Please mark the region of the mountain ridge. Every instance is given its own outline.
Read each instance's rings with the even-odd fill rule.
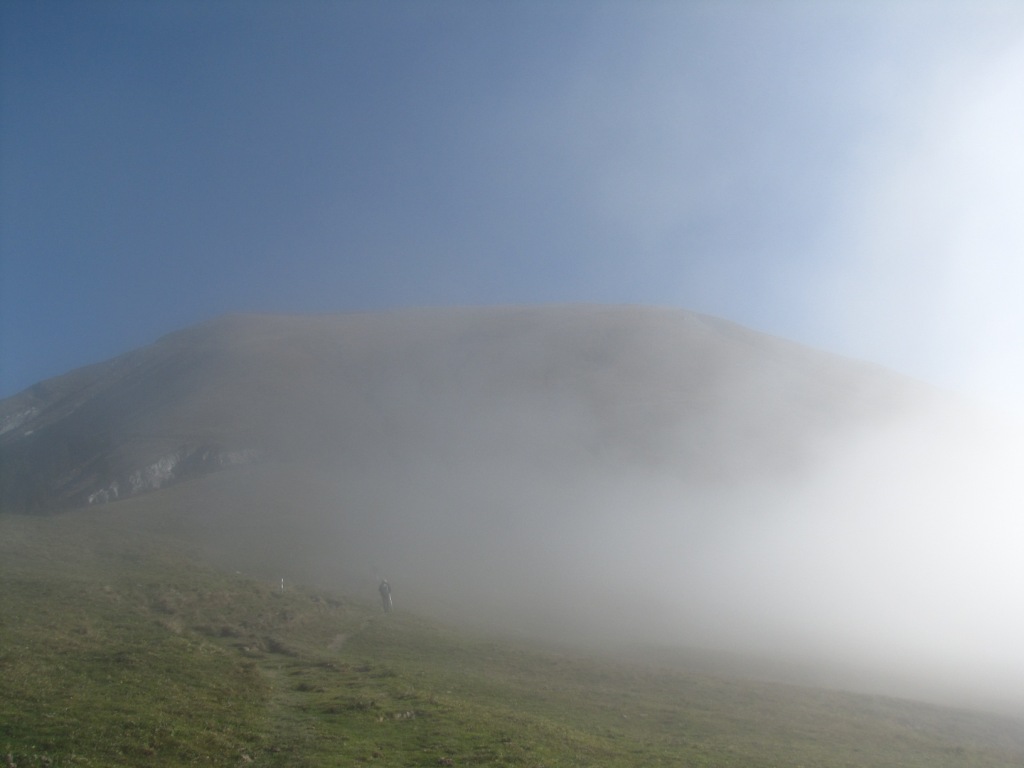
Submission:
[[[151,345],[40,383],[0,403],[0,449],[3,460],[2,504],[5,510],[44,511],[108,501],[218,469],[302,451],[302,442],[318,442],[335,452],[351,451],[355,439],[373,444],[378,451],[404,450],[399,444],[426,430],[449,440],[459,431],[415,410],[447,410],[453,422],[494,420],[495,413],[511,408],[509,430],[523,421],[524,397],[538,397],[538,409],[587,411],[568,429],[592,433],[562,436],[570,452],[573,439],[613,450],[617,440],[664,460],[667,449],[650,436],[689,419],[711,434],[716,428],[701,415],[722,396],[749,410],[751,429],[763,428],[755,411],[722,388],[733,386],[738,374],[804,386],[795,396],[835,400],[818,411],[828,419],[827,407],[892,407],[910,383],[875,367],[822,353],[715,318],[679,310],[583,305],[576,306],[433,309],[329,315],[228,315],[162,336]],[[800,418],[810,410],[784,401],[792,393],[757,393]],[[389,445],[379,437],[380,425],[402,434]],[[814,375],[836,392],[814,391]],[[348,444],[330,431],[358,434]],[[460,414],[459,398],[472,409]],[[402,419],[415,426],[407,434]]]

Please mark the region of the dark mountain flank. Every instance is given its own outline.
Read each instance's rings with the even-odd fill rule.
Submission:
[[[439,483],[460,483],[459,463],[469,457],[507,463],[527,482],[536,475],[570,477],[580,471],[642,467],[696,483],[723,483],[758,475],[798,471],[813,455],[819,439],[890,416],[916,397],[915,386],[882,370],[814,351],[710,317],[679,311],[621,307],[554,307],[434,310],[324,316],[227,316],[165,337],[143,349],[38,384],[0,403],[0,496],[3,512],[36,513],[107,503],[238,466],[292,463],[324,466],[342,474],[368,466],[401,470],[421,458],[454,470]]]

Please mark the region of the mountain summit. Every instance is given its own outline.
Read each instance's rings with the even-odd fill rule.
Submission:
[[[543,473],[645,466],[698,482],[731,481],[755,474],[798,470],[822,437],[888,415],[909,401],[911,385],[879,369],[817,352],[713,318],[681,311],[620,307],[555,307],[431,310],[321,316],[228,316],[166,336],[146,348],[48,380],[0,403],[0,501],[5,512],[41,512],[106,503],[241,465],[300,461],[332,466],[337,473],[367,465],[401,467],[425,457],[454,466],[463,459],[493,456],[522,471]],[[458,472],[438,483],[459,482]]]

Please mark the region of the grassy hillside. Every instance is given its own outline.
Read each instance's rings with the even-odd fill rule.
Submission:
[[[440,765],[581,766],[1019,766],[1024,763],[1024,724],[1000,718],[883,699],[658,669],[475,635],[400,612],[382,616],[374,603],[297,586],[269,583],[202,565],[185,546],[132,530],[123,517],[98,514],[35,519],[0,515],[0,755],[15,766],[225,765],[238,766],[436,766]]]

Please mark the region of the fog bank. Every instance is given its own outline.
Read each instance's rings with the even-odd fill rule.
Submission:
[[[411,465],[390,465],[385,477],[369,469],[334,490],[336,538],[328,562],[313,563],[315,546],[303,551],[319,577],[361,579],[364,591],[382,574],[391,580],[398,605],[483,627],[611,648],[632,645],[708,649],[758,657],[804,668],[805,679],[841,687],[975,705],[1016,707],[1024,705],[1024,617],[1017,608],[1023,590],[1024,484],[1016,471],[1024,455],[1020,433],[968,413],[918,411],[879,428],[847,432],[819,445],[817,457],[798,473],[744,482],[698,484],[667,471],[639,465],[608,473],[585,467],[541,468],[505,455],[425,456]]]

